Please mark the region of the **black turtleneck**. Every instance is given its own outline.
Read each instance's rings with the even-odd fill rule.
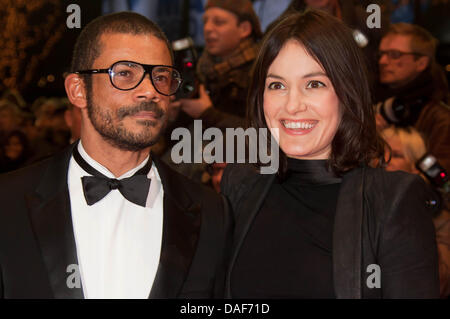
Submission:
[[[288,172],[284,181],[277,180],[272,186],[248,233],[237,258],[231,277],[232,298],[335,298],[332,271],[332,238],[335,210],[341,179],[334,176],[326,167],[326,160],[304,160],[288,159]]]

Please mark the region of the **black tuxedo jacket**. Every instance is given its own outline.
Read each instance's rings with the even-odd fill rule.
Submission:
[[[68,167],[73,145],[63,152],[45,161],[18,171],[0,176],[0,298],[83,298],[83,288],[69,288],[67,281],[72,272],[66,268],[73,264],[78,265],[72,222],[67,177]],[[220,196],[202,185],[193,182],[172,170],[157,159],[152,157],[160,175],[164,191],[163,236],[159,265],[149,298],[205,298],[222,297],[224,266],[227,251],[230,227],[227,204]]]

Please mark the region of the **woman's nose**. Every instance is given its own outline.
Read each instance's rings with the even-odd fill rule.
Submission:
[[[292,90],[289,95],[289,98],[286,105],[286,111],[290,114],[294,114],[296,113],[305,111],[307,108],[307,104],[305,96],[298,91],[294,90]]]

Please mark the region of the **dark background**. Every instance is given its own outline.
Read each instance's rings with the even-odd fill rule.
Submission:
[[[69,4],[78,4],[81,9],[81,27],[85,26],[89,21],[102,14],[102,0],[30,0],[26,1],[0,0],[0,25],[4,26],[0,31],[0,96],[8,89],[14,89],[20,92],[27,103],[32,103],[38,96],[65,96],[63,83],[64,73],[68,71],[74,43],[82,29],[69,29],[66,25],[66,20],[70,13],[65,12]],[[437,60],[446,70],[447,78],[450,79],[450,0],[429,0],[426,8],[423,7],[423,0],[411,1],[411,9],[414,15],[414,22],[425,27],[436,37],[440,40],[437,55]],[[168,35],[169,40],[176,40],[198,30],[192,30],[193,23],[189,23],[189,7],[201,5],[202,1],[198,0],[160,0],[157,14],[158,18],[157,22]]]

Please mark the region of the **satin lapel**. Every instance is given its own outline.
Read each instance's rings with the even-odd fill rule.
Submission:
[[[365,175],[365,171],[362,167],[361,169],[356,169],[344,176],[340,189],[337,205],[334,224],[333,243],[333,273],[335,292],[337,298],[356,299],[361,299],[361,271],[362,237],[363,201]]]
[[[69,288],[67,283],[68,279],[74,278],[74,283],[78,264],[70,208],[70,201],[67,183],[67,177],[68,165],[71,155],[73,145],[64,152],[50,160],[48,168],[41,181],[35,193],[27,195],[26,199],[29,210],[29,217],[45,264],[48,272],[49,280],[55,298],[83,298],[82,288]],[[76,268],[70,268],[67,272],[69,265]],[[80,278],[77,282],[81,282]]]
[[[162,181],[164,191],[163,234],[160,260],[157,272],[150,294],[149,298],[158,299],[176,298],[177,297],[188,274],[190,266],[196,250],[199,235],[201,220],[201,205],[189,198],[179,179],[165,164],[152,156]]]
[[[275,179],[276,174],[271,174],[269,175],[261,175],[256,185],[255,184],[251,191],[244,195],[246,199],[242,200],[242,204],[238,209],[237,216],[235,222],[235,226],[230,265],[227,272],[226,291],[226,297],[231,298],[231,291],[230,280],[233,267],[240,250],[248,231],[264,200],[271,186]]]

